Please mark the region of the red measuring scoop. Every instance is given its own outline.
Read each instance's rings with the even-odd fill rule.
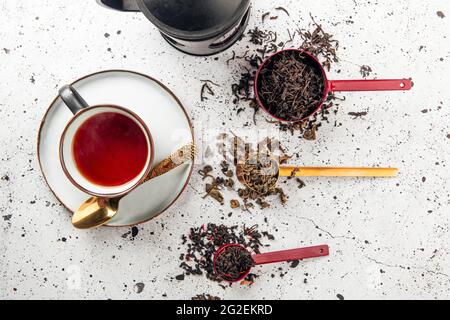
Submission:
[[[275,263],[299,260],[322,257],[329,255],[329,245],[322,245],[313,247],[301,248],[274,252],[259,254],[251,255],[255,266]],[[239,248],[244,251],[248,252],[246,248],[241,245],[237,244],[228,244],[219,248],[216,252],[214,258],[214,270],[216,274],[221,275],[221,273],[217,270],[216,265],[217,259],[229,249],[232,248]],[[232,280],[228,280],[229,277],[226,274],[224,280],[230,282],[238,282],[243,280],[251,273],[251,268],[242,272],[239,278]]]
[[[298,122],[306,120],[321,110],[324,103],[327,99],[329,93],[347,91],[345,92],[356,91],[403,91],[410,90],[413,86],[413,82],[408,79],[390,79],[384,80],[380,79],[372,80],[328,80],[326,73],[324,68],[317,58],[308,52],[300,49],[285,49],[274,54],[267,58],[260,66],[256,74],[254,85],[255,96],[258,103],[268,114],[280,121],[287,122]],[[306,63],[316,69],[322,75],[324,87],[322,99],[315,111],[306,117],[301,119],[289,120],[279,118],[272,114],[262,101],[260,94],[260,79],[261,71],[275,61],[277,56],[287,51],[296,52],[304,57]]]

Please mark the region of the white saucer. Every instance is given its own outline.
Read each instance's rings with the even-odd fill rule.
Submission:
[[[193,129],[186,111],[180,102],[172,92],[162,84],[150,77],[134,72],[122,70],[113,70],[96,73],[75,81],[73,85],[90,105],[111,104],[123,106],[133,111],[146,122],[153,136],[155,147],[155,165],[170,155],[179,148],[194,141]],[[90,196],[77,189],[68,179],[64,173],[60,164],[58,151],[60,138],[65,126],[73,115],[58,97],[50,106],[42,121],[38,137],[38,158],[43,175],[53,193],[62,204],[73,213]],[[140,224],[150,220],[164,212],[175,202],[185,189],[190,179],[193,169],[193,163],[186,166],[182,166],[139,187],[121,200],[118,215],[107,225],[116,227]]]

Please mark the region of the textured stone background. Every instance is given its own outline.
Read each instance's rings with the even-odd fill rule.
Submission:
[[[136,238],[122,237],[129,229],[100,229],[87,232],[74,230],[70,223],[70,215],[56,200],[46,186],[39,170],[36,154],[36,137],[41,118],[60,86],[91,72],[113,68],[131,69],[152,75],[168,85],[183,101],[196,123],[208,121],[208,127],[239,130],[253,115],[248,108],[237,117],[230,103],[230,87],[240,70],[239,63],[225,64],[232,51],[218,55],[218,59],[189,57],[170,48],[141,14],[123,14],[101,8],[92,0],[0,0],[0,144],[0,298],[41,298],[186,299],[200,293],[210,293],[225,298],[325,299],[392,298],[450,298],[449,198],[450,100],[448,75],[450,63],[450,2],[441,0],[417,1],[302,0],[282,1],[260,0],[254,2],[251,26],[259,24],[262,13],[273,9],[281,4],[290,10],[291,19],[278,12],[279,21],[268,21],[264,27],[276,30],[286,39],[286,27],[309,27],[309,12],[341,42],[340,59],[330,75],[345,78],[359,78],[359,65],[371,65],[376,77],[413,77],[416,87],[409,93],[347,94],[335,118],[343,126],[323,125],[317,142],[306,142],[288,134],[284,136],[291,152],[301,152],[301,162],[310,165],[369,165],[398,166],[401,170],[400,178],[392,180],[306,179],[307,187],[300,191],[295,184],[287,185],[291,198],[285,207],[278,205],[264,212],[236,213],[228,219],[229,209],[220,207],[210,200],[201,200],[202,185],[196,174],[187,191],[171,210],[155,221],[139,226]],[[281,279],[277,265],[258,268],[262,278],[251,288],[236,287],[223,290],[215,283],[190,277],[181,282],[174,279],[179,273],[180,236],[194,226],[210,221],[219,223],[224,221],[228,224],[241,223],[256,224],[275,233],[274,249],[325,243],[331,246],[332,254],[329,258],[301,263],[295,270],[281,264],[287,274]],[[212,78],[222,86],[217,89],[217,98],[199,102],[200,79]],[[354,121],[347,113],[353,111],[368,111],[368,116]],[[245,40],[233,48],[238,55],[246,51]],[[437,11],[441,11],[448,17],[440,18]]]

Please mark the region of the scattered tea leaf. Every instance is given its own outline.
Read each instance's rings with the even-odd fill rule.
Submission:
[[[240,207],[240,202],[237,200],[231,200],[230,203],[232,209],[235,209]]]
[[[315,125],[312,125],[314,126],[310,129],[306,130],[305,131],[303,135],[303,138],[306,140],[311,141],[315,141],[317,139],[317,135],[316,134],[317,130]]]
[[[283,7],[278,7],[274,9],[277,10],[285,12],[289,17],[290,15],[287,9]]]
[[[185,276],[186,275],[182,274],[175,277],[175,279],[179,281],[184,281],[185,280]]]
[[[369,77],[372,72],[373,71],[371,67],[367,65],[362,65],[364,66],[361,66],[360,70],[360,74],[361,74],[363,78],[365,78]]]
[[[221,298],[214,296],[213,296],[209,294],[202,294],[191,298],[192,301],[203,301],[201,300],[210,301],[217,301],[222,300]]]
[[[361,118],[365,116],[367,116],[368,112],[350,112],[348,113],[349,115],[354,117],[353,119]]]
[[[295,268],[298,267],[298,266],[300,262],[299,260],[294,260],[296,261],[292,261],[290,266],[291,268]]]
[[[135,286],[135,290],[137,294],[139,294],[143,292],[145,287],[145,284],[143,283],[136,283]]]

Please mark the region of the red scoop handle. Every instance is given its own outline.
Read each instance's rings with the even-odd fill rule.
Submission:
[[[254,261],[256,265],[261,265],[281,262],[299,260],[327,256],[329,255],[329,248],[326,244],[321,246],[318,246],[298,249],[288,250],[268,253],[260,254],[252,256]]]
[[[342,91],[394,91],[411,90],[413,86],[413,81],[406,79],[401,79],[383,80],[335,80],[329,81],[329,91],[333,92]]]

